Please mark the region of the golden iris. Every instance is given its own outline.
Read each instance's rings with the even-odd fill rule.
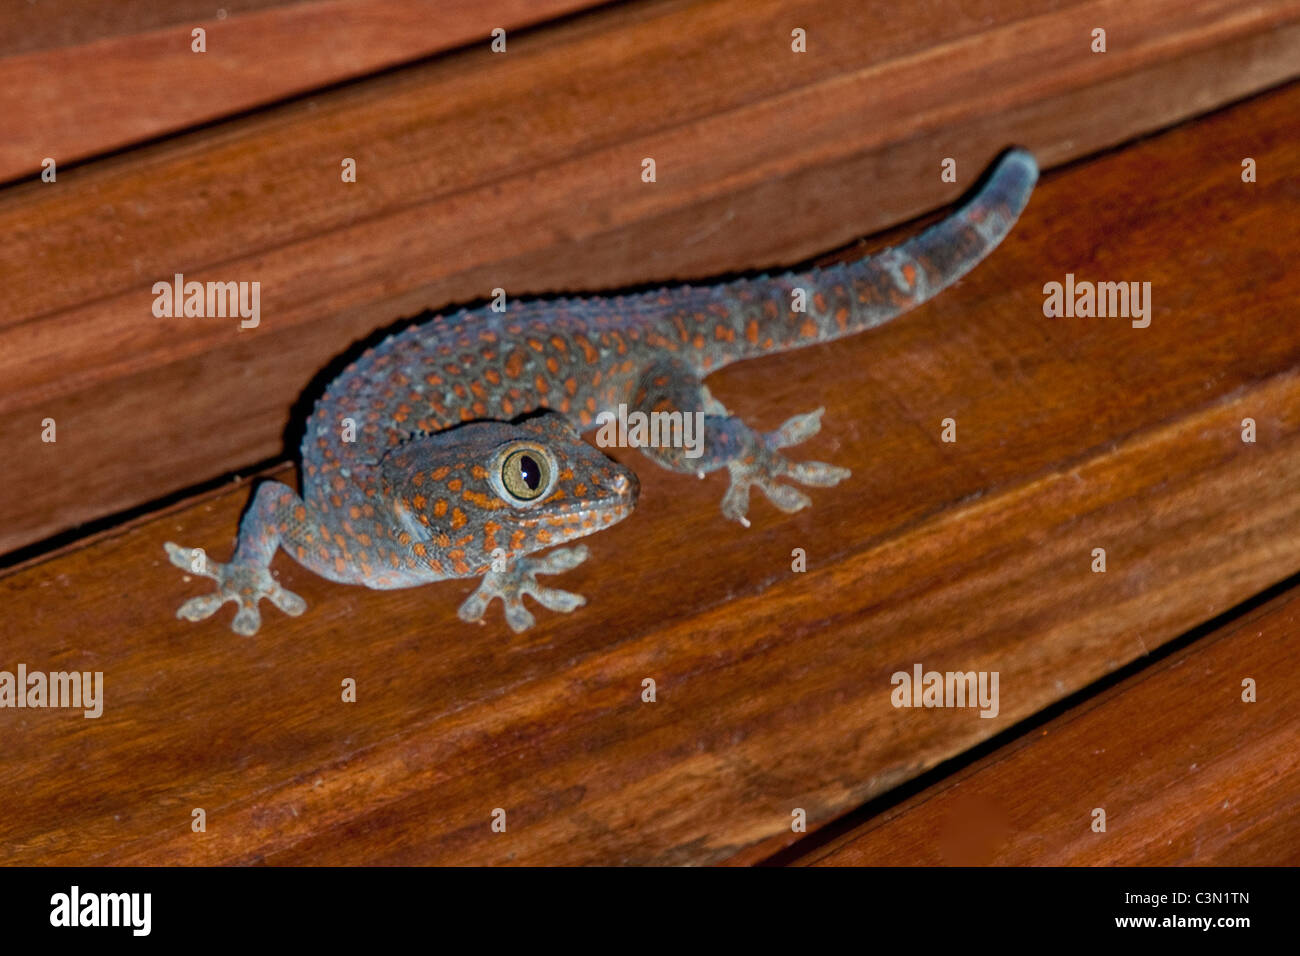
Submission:
[[[542,494],[548,486],[550,477],[549,465],[544,456],[529,449],[517,449],[509,454],[504,460],[501,467],[501,481],[507,492],[517,499],[523,501],[534,500]]]

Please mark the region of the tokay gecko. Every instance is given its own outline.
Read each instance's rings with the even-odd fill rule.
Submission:
[[[726,467],[731,478],[721,512],[746,526],[750,488],[758,488],[781,511],[796,512],[811,501],[791,484],[831,487],[851,472],[822,462],[790,462],[782,452],[818,432],[823,408],[791,418],[773,432],[757,432],[726,411],[701,380],[727,364],[841,338],[874,328],[924,302],[966,274],[1006,236],[1026,204],[1038,175],[1034,157],[1019,148],[1003,153],[980,190],[957,212],[894,249],[828,268],[622,296],[523,301],[500,313],[485,306],[412,325],[361,356],[330,384],[309,418],[301,448],[303,495],[278,482],[261,483],[241,522],[234,556],[224,565],[168,541],[171,563],[216,581],[216,592],[186,601],[176,615],[194,622],[208,617],[228,600],[239,605],[231,627],[242,635],[258,631],[263,597],[291,616],[304,612],[304,599],[281,587],[268,568],[278,548],[326,579],[378,589],[404,588],[451,578],[483,578],[458,612],[465,621],[480,621],[492,599],[501,598],[509,627],[520,632],[534,623],[524,595],[551,610],[569,612],[586,603],[580,595],[538,584],[537,576],[571,570],[588,556],[585,544],[537,553],[613,525],[632,512],[638,493],[637,477],[579,438],[619,404],[648,413],[704,413],[703,449],[649,446],[641,450],[661,467],[699,475]]]

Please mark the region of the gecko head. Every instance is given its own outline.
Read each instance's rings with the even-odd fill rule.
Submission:
[[[561,415],[547,412],[516,422],[474,422],[404,443],[389,453],[381,464],[382,487],[404,534],[398,538],[420,557],[433,557],[448,571],[465,577],[485,572],[496,557],[510,559],[584,536],[610,526],[631,513],[640,487],[634,474],[582,440],[577,430]]]

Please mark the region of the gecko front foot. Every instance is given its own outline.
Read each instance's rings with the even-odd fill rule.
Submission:
[[[172,563],[188,572],[212,579],[218,583],[215,593],[190,599],[178,608],[176,617],[195,622],[211,617],[225,602],[234,601],[240,607],[230,626],[235,632],[250,637],[259,629],[261,620],[258,602],[264,597],[289,616],[301,616],[307,604],[300,596],[281,587],[266,567],[234,560],[228,563],[214,562],[197,549],[186,549],[167,541],[165,547]]]
[[[536,574],[558,574],[576,567],[588,558],[589,550],[584,544],[575,547],[556,549],[541,557],[523,557],[515,559],[504,571],[489,571],[483,578],[478,588],[459,608],[459,618],[468,622],[479,622],[493,599],[500,598],[504,604],[506,621],[514,632],[519,633],[531,627],[536,621],[524,605],[523,597],[526,593],[547,609],[568,613],[585,604],[585,597],[571,592],[540,586],[536,580]]]
[[[832,487],[852,474],[848,469],[821,462],[789,462],[778,450],[801,442],[819,432],[824,408],[818,408],[812,412],[792,417],[775,430],[761,435],[762,443],[757,445],[747,454],[728,462],[731,484],[722,501],[723,515],[748,527],[747,513],[751,486],[759,488],[776,508],[788,513],[797,511],[811,504],[809,497],[797,489],[777,481],[780,477],[807,486]]]

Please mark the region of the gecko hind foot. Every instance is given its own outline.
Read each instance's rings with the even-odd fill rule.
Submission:
[[[584,605],[586,601],[582,595],[538,585],[536,574],[558,574],[576,567],[587,559],[589,551],[585,544],[574,547],[556,549],[539,558],[525,557],[514,560],[505,571],[488,571],[473,594],[460,606],[458,613],[461,619],[470,622],[480,622],[493,599],[500,598],[505,608],[506,621],[514,632],[519,633],[531,627],[536,620],[523,604],[523,595],[530,595],[541,605],[551,610],[568,613]]]
[[[298,595],[285,589],[274,579],[268,568],[235,560],[225,563],[213,561],[197,550],[182,548],[170,541],[164,545],[172,564],[190,573],[209,578],[217,582],[215,593],[193,598],[182,604],[175,613],[178,618],[195,622],[211,617],[225,602],[234,602],[240,607],[231,624],[232,631],[249,637],[256,633],[262,623],[258,603],[264,597],[286,614],[292,616],[302,615],[307,603]]]
[[[792,513],[810,505],[812,500],[801,491],[789,485],[778,483],[777,478],[783,478],[807,486],[826,487],[833,486],[852,475],[849,469],[817,461],[790,462],[777,450],[801,443],[819,432],[824,408],[819,408],[811,412],[791,417],[776,430],[761,435],[762,442],[751,453],[728,463],[731,484],[722,501],[722,513],[728,518],[749,527],[747,516],[750,487],[756,487],[781,511]]]

